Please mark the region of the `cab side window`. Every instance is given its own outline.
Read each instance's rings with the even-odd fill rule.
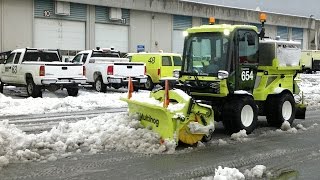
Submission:
[[[20,60],[21,53],[17,53],[14,60],[14,64],[18,64],[19,62],[19,58]]]
[[[243,30],[239,30],[238,33],[239,51],[239,63],[257,63],[258,61],[258,48],[259,44],[258,41],[258,37],[257,33],[253,31]]]
[[[85,63],[88,56],[88,53],[87,53],[83,55],[82,60],[83,65]]]
[[[173,56],[174,66],[181,66],[182,64],[182,62],[181,57],[177,56]]]
[[[72,61],[72,63],[80,63],[82,55],[83,54],[79,54],[77,55],[76,55]]]
[[[11,53],[13,54],[10,54],[6,61],[5,60],[6,64],[13,64],[14,60],[15,53]]]
[[[171,57],[169,56],[162,56],[162,66],[172,66],[172,64]]]

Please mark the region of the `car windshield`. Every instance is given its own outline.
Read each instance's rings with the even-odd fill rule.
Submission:
[[[57,53],[58,52],[41,51],[27,51],[24,56],[24,57],[23,61],[36,61],[47,62],[60,61],[60,59]]]
[[[226,70],[228,55],[229,38],[221,33],[195,33],[186,38],[185,45],[186,50],[183,57],[184,58],[184,62],[183,66],[182,71],[186,73],[195,73],[199,75],[204,74],[208,75],[209,74],[217,74],[219,70]]]

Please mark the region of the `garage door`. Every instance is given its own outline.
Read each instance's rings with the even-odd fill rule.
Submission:
[[[70,21],[66,20],[49,19],[35,18],[35,26],[34,43],[34,47],[39,48],[57,48],[65,50],[81,50],[85,49],[85,22]]]
[[[183,46],[184,40],[183,31],[184,31],[189,28],[192,27],[192,17],[188,16],[173,15],[173,29],[172,46],[172,50],[174,53],[178,53],[182,54],[183,52]]]
[[[181,30],[173,30],[173,53],[177,53],[181,54],[183,53],[184,41],[183,31]]]
[[[95,26],[95,41],[96,47],[106,48],[113,47],[117,50],[119,50],[122,52],[128,52],[128,26],[117,25],[107,24],[96,23]]]

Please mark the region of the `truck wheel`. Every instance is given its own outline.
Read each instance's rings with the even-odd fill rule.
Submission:
[[[36,85],[35,84],[33,80],[34,79],[27,79],[27,92],[28,96],[30,96],[34,98],[41,97],[42,97],[42,93],[41,88],[40,86]]]
[[[78,93],[79,89],[77,88],[73,88],[75,87],[71,88],[67,88],[68,95],[70,96],[74,96],[74,97],[78,95]]]
[[[154,87],[154,83],[153,83],[151,78],[148,76],[147,80],[145,84],[145,89],[150,90],[152,90]]]
[[[140,88],[139,86],[134,86],[133,89],[135,92],[138,92]]]
[[[100,75],[97,79],[96,77],[95,84],[95,90],[98,92],[106,92],[106,88],[107,90],[106,85],[107,84],[104,84],[101,76]]]
[[[268,124],[275,127],[280,127],[284,121],[288,121],[291,125],[292,124],[295,117],[295,103],[294,99],[292,95],[288,93],[281,93],[283,94],[269,96],[267,99],[266,104],[266,116]]]
[[[256,127],[257,123],[258,109],[252,97],[246,96],[234,96],[229,99],[224,106],[222,114],[222,122],[228,133],[236,133],[243,129],[246,130],[247,134],[251,133]]]
[[[3,93],[4,84],[0,81],[0,93]]]

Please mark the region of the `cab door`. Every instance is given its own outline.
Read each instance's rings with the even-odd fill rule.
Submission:
[[[21,55],[21,52],[17,52],[14,58],[14,59],[11,72],[12,72],[12,82],[15,83],[19,84],[23,82],[24,82],[24,74],[25,73],[21,72],[21,64],[19,63]]]
[[[14,61],[14,58],[16,53],[11,53],[5,61],[4,65],[1,71],[2,75],[1,80],[2,81],[6,83],[13,83],[13,76],[12,78],[13,74],[12,72],[13,68],[12,70],[14,63],[13,65]]]
[[[235,48],[236,56],[236,83],[235,90],[243,90],[247,91],[251,93],[253,92],[254,85],[257,71],[258,63],[258,53],[259,41],[258,34],[253,30],[245,30],[241,29],[237,31],[236,36],[236,44]]]
[[[172,77],[173,75],[173,71],[174,69],[172,60],[171,56],[161,56],[161,61],[162,65],[161,63],[160,75],[160,79],[166,77]]]

